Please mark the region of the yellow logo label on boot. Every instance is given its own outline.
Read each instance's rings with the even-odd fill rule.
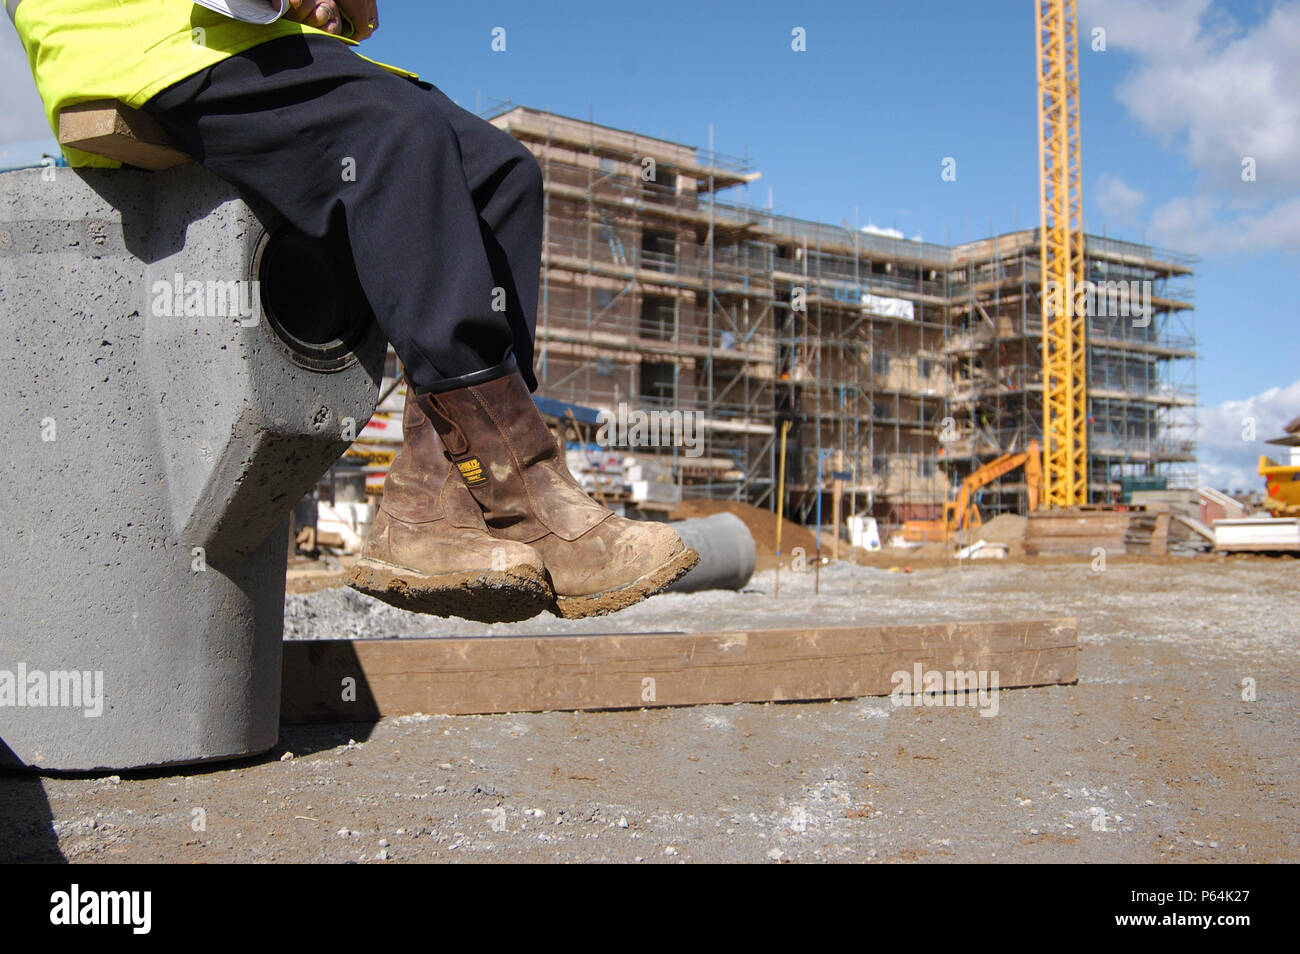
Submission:
[[[476,457],[472,457],[455,463],[466,484],[473,486],[486,482],[487,479],[480,460]]]

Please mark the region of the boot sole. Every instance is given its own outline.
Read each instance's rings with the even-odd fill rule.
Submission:
[[[662,591],[695,567],[699,561],[699,553],[693,549],[685,548],[659,567],[630,584],[596,594],[580,596],[556,596],[550,611],[561,618],[574,619],[604,615],[624,609]]]
[[[553,598],[552,590],[540,570],[526,566],[511,567],[504,571],[461,572],[431,576],[414,569],[371,559],[362,559],[351,570],[347,582],[351,588],[403,610],[445,617],[458,617],[482,623],[517,622],[535,617],[548,608]]]

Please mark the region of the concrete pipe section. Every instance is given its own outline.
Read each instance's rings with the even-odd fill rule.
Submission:
[[[0,763],[54,770],[124,769],[246,756],[267,750],[277,742],[288,515],[374,412],[385,349],[347,254],[264,223],[223,183],[195,164],[160,173],[113,170],[32,169],[0,175],[0,375],[7,393],[0,403],[0,430],[8,444],[0,472]]]
[[[712,589],[740,590],[750,581],[756,565],[756,548],[751,532],[740,518],[730,513],[719,513],[703,518],[697,518],[671,523],[686,545],[698,550],[701,561],[688,573],[669,587],[670,592],[694,592]]]

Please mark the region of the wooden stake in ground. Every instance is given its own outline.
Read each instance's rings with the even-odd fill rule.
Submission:
[[[834,457],[834,470],[832,488],[832,522],[834,530],[832,541],[832,560],[837,563],[839,559],[841,516],[844,482],[841,476],[843,469],[843,451],[836,451]]]
[[[774,598],[779,596],[779,585],[781,562],[781,540],[783,521],[783,513],[787,435],[791,425],[790,420],[784,420],[781,425],[779,459],[777,501],[777,519],[775,545],[776,555],[776,561],[774,591]]]

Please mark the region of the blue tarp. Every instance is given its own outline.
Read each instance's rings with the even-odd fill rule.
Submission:
[[[571,410],[575,419],[581,423],[594,425],[600,423],[597,409],[555,399],[534,395],[534,401],[540,412],[544,415],[564,419],[566,410]]]

